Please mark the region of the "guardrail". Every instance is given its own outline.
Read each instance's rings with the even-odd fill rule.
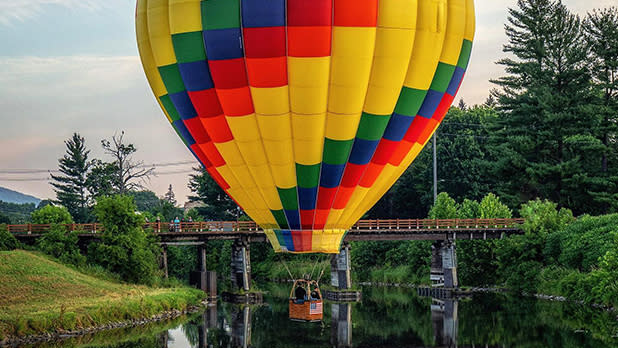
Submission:
[[[421,230],[444,229],[477,229],[514,228],[524,223],[524,219],[517,218],[515,219],[398,219],[361,220],[351,227],[349,231],[360,232],[371,232],[377,230]],[[166,222],[150,222],[144,224],[144,228],[157,233],[163,233],[182,232],[186,233],[197,232],[202,232],[259,233],[262,229],[253,221],[208,221],[206,222],[182,222],[178,223]],[[19,225],[8,225],[9,232],[15,234],[37,234],[44,233],[50,230],[52,224],[23,224]],[[69,231],[76,231],[86,233],[97,233],[105,231],[102,223],[90,223],[86,224],[62,224]]]

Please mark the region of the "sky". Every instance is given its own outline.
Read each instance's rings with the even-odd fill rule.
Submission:
[[[65,150],[64,142],[76,131],[84,137],[93,157],[109,160],[102,152],[100,142],[124,131],[127,142],[133,143],[138,149],[135,157],[148,165],[155,164],[157,174],[144,185],[161,197],[171,184],[178,200],[182,205],[190,192],[187,186],[192,167],[198,164],[171,127],[156,102],[146,81],[138,55],[134,26],[135,2],[130,0],[12,0],[0,2],[0,186],[43,198],[54,198],[55,194],[48,180],[47,170],[56,170]],[[517,0],[476,0],[477,31],[469,69],[456,101],[462,97],[467,104],[483,103],[492,87],[489,80],[502,75],[503,69],[494,63],[504,56],[502,46],[506,40],[503,27],[507,17],[507,8],[515,6]],[[618,0],[563,0],[570,9],[581,15],[594,9],[618,4]]]

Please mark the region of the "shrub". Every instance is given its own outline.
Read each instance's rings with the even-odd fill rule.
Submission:
[[[143,217],[135,213],[136,208],[132,197],[123,195],[108,197],[101,197],[95,207],[95,213],[98,219],[104,226],[105,230],[99,243],[94,243],[89,246],[88,256],[91,261],[102,266],[112,272],[119,274],[123,280],[136,283],[151,284],[157,281],[158,269],[158,264],[157,260],[160,250],[153,235],[143,231]]]
[[[48,233],[44,234],[37,242],[38,249],[43,252],[58,259],[62,262],[79,266],[84,265],[86,260],[85,256],[81,255],[78,246],[78,232],[67,232],[64,227],[56,224],[54,224]]]
[[[37,224],[71,224],[74,222],[70,214],[67,209],[63,207],[50,205],[47,205],[42,208],[31,213],[32,223]]]
[[[523,226],[525,233],[547,234],[563,230],[568,224],[574,221],[573,215],[570,210],[565,208],[557,209],[557,204],[546,200],[544,201],[537,199],[524,204],[520,209],[520,216],[526,220]]]
[[[0,224],[0,251],[8,251],[13,250],[18,248],[20,244],[17,240],[8,230],[6,225],[4,224]]]

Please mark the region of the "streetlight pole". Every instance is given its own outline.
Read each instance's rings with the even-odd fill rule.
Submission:
[[[433,135],[433,183],[433,187],[434,205],[436,204],[437,198],[437,153],[436,142],[437,130]]]

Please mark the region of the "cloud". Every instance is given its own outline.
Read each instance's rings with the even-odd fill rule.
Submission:
[[[46,6],[59,6],[71,9],[83,9],[91,11],[94,11],[102,9],[106,7],[106,1],[86,0],[6,0],[1,2],[0,3],[0,25],[8,26],[15,22],[22,22],[42,15]]]
[[[148,163],[157,163],[195,160],[164,117],[149,88],[138,56],[82,56],[38,57],[26,56],[22,57],[0,57],[0,159],[0,167],[5,169],[38,168],[50,169],[57,168],[57,161],[65,151],[63,142],[75,131],[85,137],[88,148],[92,150],[91,156],[108,160],[103,154],[99,145],[100,140],[111,136],[122,129],[126,132],[126,139],[139,149],[135,157]],[[178,198],[182,201],[189,191],[186,187],[188,174],[181,174],[152,177],[149,187],[159,194],[163,194],[169,185],[173,184]],[[36,194],[41,197],[53,196],[50,185],[45,182],[3,182],[0,176],[0,185]]]

